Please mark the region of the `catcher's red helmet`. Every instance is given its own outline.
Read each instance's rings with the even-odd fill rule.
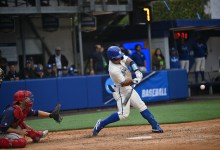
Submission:
[[[24,90],[21,90],[17,91],[14,95],[14,103],[21,101],[24,101],[25,99],[25,98],[29,97],[31,101],[33,101],[32,97],[33,97],[32,93],[30,91]]]
[[[23,101],[25,99],[26,95],[25,94],[25,90],[21,90],[17,91],[14,95],[14,103],[21,101]]]
[[[25,90],[25,96],[27,97],[31,97],[32,96],[32,92]]]

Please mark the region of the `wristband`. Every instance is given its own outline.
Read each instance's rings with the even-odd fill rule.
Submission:
[[[138,70],[138,68],[137,64],[133,61],[131,61],[130,64],[131,67],[134,72]]]

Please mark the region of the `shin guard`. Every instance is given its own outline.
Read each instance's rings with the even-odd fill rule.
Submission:
[[[14,139],[0,138],[0,148],[24,148],[26,146],[27,142],[25,139],[25,138]]]
[[[29,130],[27,136],[31,138],[32,138],[33,142],[38,142],[41,140],[39,139],[43,137],[43,132],[41,131],[37,131],[32,128],[29,126],[24,122],[23,122],[19,125],[22,129],[26,129]]]

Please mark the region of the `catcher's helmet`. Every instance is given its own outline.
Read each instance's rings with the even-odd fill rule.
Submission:
[[[117,46],[112,46],[110,47],[109,47],[107,51],[107,55],[110,60],[119,59],[117,58],[122,58],[124,55],[124,53],[122,53],[120,48]]]
[[[33,101],[33,95],[30,91],[24,90],[21,90],[17,91],[14,95],[14,102],[12,103],[21,102],[19,101],[24,101],[26,97],[27,99],[27,97],[30,98],[31,101]]]
[[[17,91],[14,95],[14,103],[21,101],[23,101],[24,100],[26,96],[25,95],[25,90],[21,90]]]
[[[17,91],[14,95],[14,100],[13,105],[17,104],[17,102],[24,102],[25,108],[25,112],[28,114],[30,111],[33,105],[33,95],[30,91],[24,90],[21,90]]]

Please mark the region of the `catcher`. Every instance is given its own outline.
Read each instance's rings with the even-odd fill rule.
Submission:
[[[33,142],[39,142],[41,138],[43,138],[48,135],[48,130],[42,131],[37,131],[32,128],[25,123],[25,120],[27,116],[36,116],[46,118],[46,117],[53,118],[56,122],[60,123],[62,121],[62,117],[60,115],[60,109],[61,105],[59,103],[51,113],[39,110],[34,110],[32,109],[33,101],[33,95],[30,91],[24,90],[19,90],[14,94],[14,98],[13,105],[6,108],[3,113],[0,123],[0,148],[22,148],[26,146],[27,142],[25,138],[25,136],[27,136],[31,138]]]

